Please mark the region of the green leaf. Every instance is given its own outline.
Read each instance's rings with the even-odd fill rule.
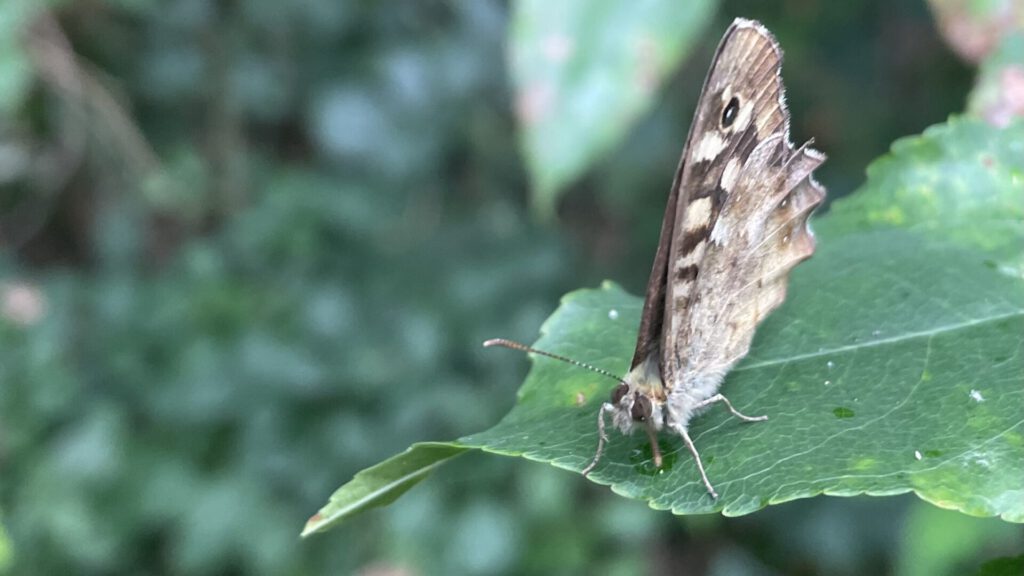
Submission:
[[[947,123],[930,127],[923,135],[900,139],[893,144],[891,154],[882,157],[868,167],[868,180],[858,192],[833,204],[830,216],[818,228],[823,235],[845,234],[856,231],[899,228],[912,230],[932,240],[950,240],[986,254],[986,258],[1012,270],[1018,277],[1024,268],[1024,256],[1020,249],[1020,239],[1024,234],[1024,205],[1021,201],[1024,181],[1024,141],[1021,137],[1021,122],[1001,131],[976,120],[953,118]]]
[[[357,473],[353,479],[335,492],[331,497],[329,503],[307,521],[302,533],[303,537],[325,530],[366,509],[387,505],[428,476],[433,469],[468,450],[451,443],[416,443],[404,452]]]
[[[771,504],[817,495],[887,495],[911,492],[940,507],[1024,523],[1024,281],[1007,247],[1024,242],[1019,206],[1024,205],[1024,123],[998,131],[975,119],[955,119],[894,145],[892,152],[872,165],[864,189],[819,221],[819,253],[793,271],[787,302],[759,328],[749,356],[729,374],[722,390],[743,413],[770,415],[767,423],[741,423],[719,407],[692,421],[691,432],[721,498],[713,501],[705,492],[691,458],[677,437],[664,431],[659,440],[666,457],[662,470],[652,469],[648,440],[641,434],[626,438],[613,431],[605,457],[589,477],[621,494],[676,513],[746,514]],[[544,358],[536,358],[512,411],[492,429],[448,445],[522,457],[578,472],[591,460],[597,441],[596,414],[614,383],[593,373]],[[629,365],[642,301],[608,282],[599,289],[580,290],[565,296],[559,309],[545,322],[537,346],[621,374]],[[425,457],[418,465],[433,466],[436,462]]]
[[[533,182],[534,205],[544,217],[552,214],[559,191],[588,168],[597,159],[620,142],[633,122],[649,108],[662,81],[683,59],[712,17],[717,0],[695,0],[684,4],[656,1],[625,3],[608,0],[572,0],[557,2],[538,0],[520,0],[514,3],[511,30],[511,71],[517,99],[517,110],[522,132],[522,147]]]

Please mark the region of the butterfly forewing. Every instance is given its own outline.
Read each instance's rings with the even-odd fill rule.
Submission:
[[[671,225],[670,246],[659,245],[658,259],[666,252],[664,264],[656,260],[643,312],[659,309],[650,299],[663,297],[660,335],[662,376],[666,387],[689,386],[688,381],[707,377],[718,379],[747,351],[756,325],[783,300],[787,270],[813,252],[813,241],[805,225],[807,216],[824,196],[808,175],[825,157],[807,148],[795,152],[789,142],[788,121],[780,75],[782,55],[773,37],[757,23],[738,19],[724,35],[704,85],[670,197],[673,216],[666,215],[662,226]],[[663,279],[663,296],[653,287],[656,273]],[[641,330],[636,355],[646,338]],[[657,323],[643,318],[651,329]],[[662,244],[667,238],[663,227]]]

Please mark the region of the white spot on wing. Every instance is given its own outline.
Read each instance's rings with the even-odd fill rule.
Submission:
[[[696,162],[706,161],[715,159],[725,146],[725,142],[717,132],[706,132],[697,145],[692,159]]]
[[[723,190],[728,192],[732,192],[738,178],[741,167],[740,162],[738,158],[732,158],[726,165],[720,180],[720,184]]]
[[[695,200],[688,205],[686,209],[684,228],[687,231],[691,231],[696,230],[707,224],[710,219],[711,211],[711,201],[710,197],[704,197]]]
[[[766,137],[769,133],[769,122],[773,123],[774,121],[771,114],[763,114],[756,120],[757,132],[762,137]],[[789,141],[788,126],[785,134],[785,138],[787,142]],[[780,98],[780,106],[784,106],[781,102],[781,95]]]
[[[698,264],[703,256],[704,250],[704,241],[702,240],[688,253],[677,259],[676,264],[676,271],[680,270],[688,266]]]
[[[730,128],[732,131],[736,132],[744,130],[749,124],[751,119],[753,106],[752,102],[749,101],[742,105],[733,124]]]

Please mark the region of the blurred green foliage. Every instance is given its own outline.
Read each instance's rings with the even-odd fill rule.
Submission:
[[[518,152],[505,52],[510,7],[496,2],[109,0],[5,0],[0,6],[0,449],[0,567],[12,574],[208,574],[437,573],[666,572],[685,569],[718,574],[785,572],[844,574],[893,569],[905,538],[899,521],[915,503],[825,500],[792,504],[742,520],[668,518],[583,485],[573,475],[473,456],[454,463],[393,507],[325,537],[300,542],[294,532],[336,485],[356,471],[420,439],[454,437],[487,427],[508,410],[526,364],[514,355],[481,353],[479,341],[497,335],[530,340],[562,292],[612,276],[636,292],[646,277],[668,185],[717,33],[737,14],[762,19],[784,43],[795,140],[812,136],[832,157],[821,177],[839,196],[860,182],[864,165],[898,136],[915,132],[962,108],[972,77],[944,48],[919,2],[793,3],[724,2],[692,58],[668,82],[654,108],[601,164],[568,191],[559,226],[538,226],[528,217],[528,181]],[[978,559],[1006,550],[981,548]]]
[[[523,0],[514,3],[509,32],[509,56],[524,158],[531,176],[532,200],[540,215],[550,218],[565,187],[620,142],[639,116],[650,108],[665,77],[671,74],[703,33],[717,6],[717,0],[690,0],[684,10],[670,2],[620,2],[616,0],[566,0],[559,2]]]

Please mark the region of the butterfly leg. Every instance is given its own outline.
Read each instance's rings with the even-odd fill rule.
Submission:
[[[661,468],[663,461],[662,456],[658,442],[657,432],[654,427],[649,421],[645,427],[652,449],[653,461],[655,468]]]
[[[742,420],[749,422],[754,422],[765,421],[769,418],[765,415],[765,416],[750,417],[743,414],[736,410],[728,399],[723,394],[717,394],[703,401],[694,408],[699,409],[720,401],[724,403],[732,414]]]
[[[717,500],[718,495],[711,484],[706,474],[699,454],[685,427],[676,425],[674,428],[680,435],[683,438],[684,442],[694,458],[703,482],[708,492],[712,498]]]
[[[593,469],[599,461],[602,455],[605,444],[608,440],[605,430],[605,413],[614,411],[614,406],[606,401],[602,406],[598,414],[598,424],[599,440],[597,449],[594,457],[590,464],[582,470],[582,475],[587,476]]]

